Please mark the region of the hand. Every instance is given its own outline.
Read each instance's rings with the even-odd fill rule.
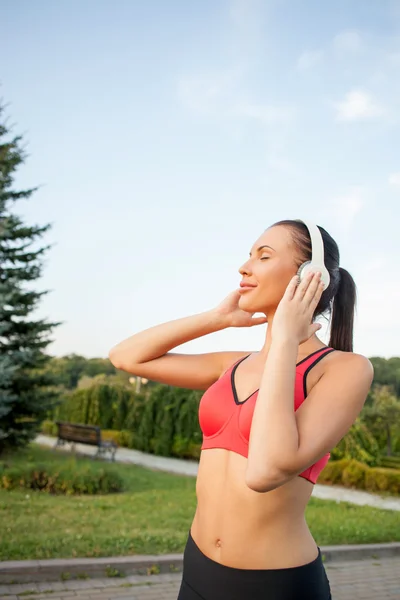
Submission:
[[[272,339],[294,339],[300,344],[305,342],[321,328],[321,325],[312,323],[313,316],[322,294],[324,287],[320,278],[320,274],[310,273],[298,285],[298,276],[293,277],[289,283],[275,313],[272,325]]]
[[[238,307],[238,302],[241,296],[239,292],[235,290],[228,295],[216,308],[215,310],[220,317],[226,322],[228,327],[250,327],[261,324],[267,323],[267,317],[260,317],[252,318],[255,313],[250,313],[243,310]]]

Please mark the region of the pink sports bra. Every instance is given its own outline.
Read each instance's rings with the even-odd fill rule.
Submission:
[[[248,355],[236,362],[213,384],[206,390],[201,399],[199,407],[199,421],[203,436],[203,441],[201,449],[222,448],[235,452],[247,457],[251,424],[255,405],[259,389],[252,393],[246,400],[239,403],[235,386],[234,377],[237,366],[250,355]],[[296,364],[296,374],[294,398],[294,409],[297,410],[304,400],[307,394],[306,381],[307,374],[323,357],[333,351],[333,348],[325,347],[314,352]],[[315,484],[320,473],[327,463],[330,457],[330,452],[314,464],[298,475]]]

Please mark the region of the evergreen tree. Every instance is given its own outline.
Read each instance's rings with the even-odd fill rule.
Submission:
[[[32,245],[44,235],[50,227],[49,223],[43,226],[28,226],[13,212],[14,204],[21,199],[27,199],[35,192],[36,188],[20,191],[13,191],[13,181],[16,170],[25,161],[25,154],[20,144],[22,136],[10,137],[10,132],[4,120],[4,107],[0,106],[0,453],[6,449],[21,446],[29,442],[35,435],[41,422],[53,405],[55,398],[50,386],[54,382],[44,368],[50,357],[43,352],[50,341],[47,337],[51,330],[59,324],[32,318],[32,312],[36,309],[41,298],[46,292],[38,292],[31,289],[29,285],[41,276],[42,265],[41,258],[49,247],[33,248]]]

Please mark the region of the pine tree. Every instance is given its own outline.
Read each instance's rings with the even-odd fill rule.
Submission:
[[[21,146],[21,135],[10,139],[10,132],[4,121],[4,107],[0,105],[0,453],[7,449],[25,445],[34,437],[41,422],[56,401],[51,387],[52,381],[44,368],[50,358],[44,351],[46,347],[51,341],[46,336],[59,324],[32,318],[32,312],[36,309],[41,298],[46,292],[37,292],[30,288],[31,283],[41,276],[42,267],[41,258],[50,246],[35,249],[31,246],[48,231],[51,225],[39,226],[27,226],[12,210],[17,200],[30,198],[37,188],[20,191],[13,191],[13,180],[16,170],[25,160],[25,154]]]

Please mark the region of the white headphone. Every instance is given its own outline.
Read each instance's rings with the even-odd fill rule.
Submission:
[[[298,270],[298,275],[301,282],[307,274],[306,273],[320,271],[321,273],[321,280],[324,285],[324,289],[328,288],[330,281],[330,276],[324,262],[324,245],[322,236],[320,231],[316,224],[303,220],[297,219],[298,222],[302,222],[307,228],[309,232],[311,240],[311,248],[312,256],[310,261],[307,261],[301,264]]]

